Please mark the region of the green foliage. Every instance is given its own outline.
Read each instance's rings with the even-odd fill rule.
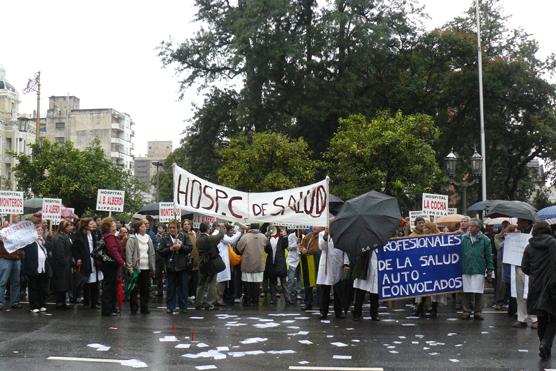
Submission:
[[[372,190],[383,192],[398,197],[410,210],[416,206],[416,201],[423,192],[438,191],[443,177],[435,158],[434,145],[440,133],[431,117],[420,114],[405,116],[399,112],[393,116],[383,113],[371,120],[362,115],[353,115],[341,120],[338,130],[331,141],[329,149],[325,156],[332,181],[332,192],[342,198],[347,199]]]
[[[125,211],[136,211],[142,204],[141,189],[138,181],[126,172],[106,158],[102,149],[97,141],[84,150],[77,150],[70,141],[62,145],[46,140],[31,145],[32,155],[23,154],[16,155],[18,162],[14,169],[14,174],[17,180],[19,189],[25,192],[26,196],[61,198],[64,205],[75,208],[77,214],[81,214],[87,209],[94,210],[96,206],[97,189],[110,189],[125,190]]]
[[[317,162],[310,159],[310,151],[306,142],[301,138],[293,140],[282,134],[273,132],[264,132],[251,135],[239,134],[231,138],[229,145],[218,150],[218,154],[221,159],[222,165],[218,171],[219,182],[229,187],[248,192],[265,192],[291,188],[308,184],[314,180]]]
[[[160,202],[173,202],[173,175],[172,166],[174,162],[179,166],[185,169],[190,169],[190,160],[188,154],[189,148],[187,144],[187,140],[183,140],[181,146],[174,150],[165,160],[163,164],[163,167],[159,168],[160,174]],[[156,187],[156,174],[152,180],[154,186]]]

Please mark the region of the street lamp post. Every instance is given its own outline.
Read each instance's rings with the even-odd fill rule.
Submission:
[[[151,164],[154,166],[156,166],[157,186],[157,194],[156,201],[159,202],[160,202],[160,180],[159,167],[163,167],[163,163],[159,161],[153,161]]]
[[[471,180],[469,180],[469,171],[465,172],[461,182],[457,182],[455,179],[458,156],[452,151],[444,158],[446,171],[450,179],[450,183],[462,188],[462,214],[466,215],[467,209],[467,188],[479,182],[479,179],[483,173],[482,168],[483,157],[475,150],[471,158]]]

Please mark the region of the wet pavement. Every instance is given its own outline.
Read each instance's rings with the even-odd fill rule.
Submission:
[[[511,369],[540,370],[556,368],[556,360],[541,363],[537,354],[538,342],[535,329],[516,329],[511,327],[512,319],[503,312],[484,310],[485,321],[457,320],[457,314],[444,306],[437,319],[419,319],[411,316],[410,308],[402,303],[396,303],[393,308],[381,307],[381,322],[374,322],[367,317],[359,323],[350,319],[335,319],[332,311],[329,321],[320,321],[318,311],[303,312],[298,307],[264,306],[256,310],[237,307],[208,312],[191,310],[186,314],[168,315],[160,304],[153,304],[150,315],[130,315],[127,306],[119,317],[101,317],[99,311],[78,307],[65,311],[48,310],[50,315],[30,313],[27,309],[0,312],[0,370],[128,370],[143,363],[151,370],[188,370],[207,369],[230,370],[280,370],[327,367],[332,370],[347,367],[366,369],[402,370],[496,370]],[[48,357],[69,357],[73,359],[53,360]],[[120,361],[137,360],[124,367]]]

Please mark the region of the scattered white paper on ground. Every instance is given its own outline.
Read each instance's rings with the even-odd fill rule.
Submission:
[[[395,350],[390,350],[389,353],[396,354],[400,353],[399,352]]]
[[[249,338],[239,342],[242,344],[253,344],[267,341],[269,339],[265,338],[256,337],[254,338]]]
[[[257,324],[253,325],[254,327],[259,328],[272,328],[280,326],[278,323],[272,322],[266,322],[268,323]]]
[[[298,342],[302,344],[309,345],[313,344],[314,343],[309,340],[299,340]]]
[[[399,339],[406,339],[406,336],[398,336]]]
[[[298,320],[306,320],[311,318],[309,317],[303,316],[301,317],[296,317],[293,319]]]
[[[291,323],[295,323],[297,321],[293,320],[284,320],[281,322],[287,324]]]
[[[412,341],[411,343],[416,345],[420,343],[417,341]]]
[[[524,353],[529,351],[526,349],[518,349],[518,352],[524,352]]]
[[[329,338],[333,338],[335,336],[333,335],[328,335],[325,337]]]
[[[107,329],[112,330],[118,330],[118,328],[116,327],[110,327]]]
[[[353,339],[350,341],[357,343],[361,342],[360,341],[359,339]]]
[[[300,329],[300,327],[298,326],[287,326],[288,329]]]
[[[227,346],[220,346],[215,349],[218,351],[229,351],[229,347]]]
[[[86,346],[96,349],[96,351],[107,351],[112,347],[96,343],[91,343],[93,344],[89,344]]]
[[[428,353],[429,355],[434,356],[438,355],[440,353],[434,352],[430,353]]]
[[[176,342],[180,341],[173,335],[171,336],[168,335],[158,339],[161,342]]]
[[[397,347],[393,345],[389,345],[391,346],[388,346],[385,348],[390,349],[394,349]]]
[[[464,345],[462,344],[456,344],[455,347],[461,347]]]
[[[337,347],[347,347],[348,345],[344,343],[340,342],[334,342],[330,344],[333,345]]]
[[[244,323],[239,323],[236,321],[232,322],[229,322],[224,325],[227,327],[234,327],[244,326],[248,325]]]
[[[330,322],[330,320],[321,320],[320,322],[322,323],[329,324]]]
[[[188,344],[182,343],[181,344],[177,344],[175,347],[175,348],[180,349],[189,349],[191,345],[192,344]]]
[[[420,338],[424,338],[424,335],[418,334],[416,335],[415,336],[415,337]]]
[[[244,357],[245,355],[245,353],[243,352],[230,352],[227,354],[235,358]]]
[[[153,331],[153,334],[159,334],[162,332],[160,331]]]
[[[106,351],[110,350],[111,347],[109,346],[102,346],[97,348],[96,347],[96,351]]]
[[[194,367],[198,370],[203,370],[216,369],[218,368],[214,365],[203,365],[199,366]]]
[[[403,328],[404,327],[408,327],[415,326],[417,325],[414,323],[402,323]]]
[[[253,351],[248,351],[244,353],[250,355],[255,355],[264,354],[265,352],[261,350],[255,350]]]
[[[123,366],[126,366],[134,368],[146,368],[149,366],[144,362],[140,361],[136,359],[131,359],[129,360],[123,360],[119,363]]]
[[[196,346],[199,348],[204,348],[209,346],[210,345],[200,342],[202,343],[198,343]]]
[[[333,355],[333,359],[352,360],[352,356],[350,355]]]
[[[268,315],[270,316],[281,317],[294,316],[298,316],[301,314],[299,313],[272,313]]]
[[[418,319],[421,317],[415,316],[408,316],[404,318],[408,319]]]
[[[458,363],[460,361],[457,359],[450,359],[448,360],[454,363]]]
[[[423,350],[428,350],[431,348],[429,347],[423,347]]]
[[[298,364],[305,365],[305,364],[309,364],[309,362],[307,361],[299,361]]]
[[[456,321],[459,319],[455,318],[447,318],[448,321]]]
[[[188,318],[190,319],[197,320],[201,320],[205,318],[203,317],[196,316],[192,316]]]
[[[353,328],[346,328],[347,331],[351,331],[355,329]]]
[[[481,334],[488,334],[488,331],[482,331]]]
[[[381,319],[381,322],[395,322],[395,319]]]
[[[270,350],[272,351],[267,351],[267,353],[272,354],[293,354],[297,353],[293,350]]]
[[[403,344],[403,342],[397,341],[393,341],[393,344],[399,344],[397,345],[402,344]]]

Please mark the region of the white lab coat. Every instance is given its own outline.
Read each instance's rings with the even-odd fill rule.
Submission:
[[[226,233],[218,245],[219,253],[226,266],[226,268],[221,272],[217,273],[217,282],[225,282],[231,280],[231,270],[229,256],[227,247],[229,243],[232,247],[241,237],[241,232],[238,230],[236,230],[233,236],[228,236]]]
[[[355,279],[354,282],[353,287],[366,291],[371,293],[378,294],[378,272],[377,257],[376,248],[372,253],[370,263],[368,264],[367,279],[365,280],[359,279]]]
[[[288,239],[288,255],[286,260],[287,266],[288,264],[289,269],[296,269],[299,263],[299,257],[298,244],[299,246],[298,238],[295,233],[293,233],[289,234]]]
[[[319,264],[317,280],[317,285],[326,285],[333,286],[341,280],[343,272],[343,265],[349,265],[349,256],[343,251],[335,248],[332,238],[329,235],[328,241],[324,240],[324,231],[319,233],[319,246],[321,253]]]

